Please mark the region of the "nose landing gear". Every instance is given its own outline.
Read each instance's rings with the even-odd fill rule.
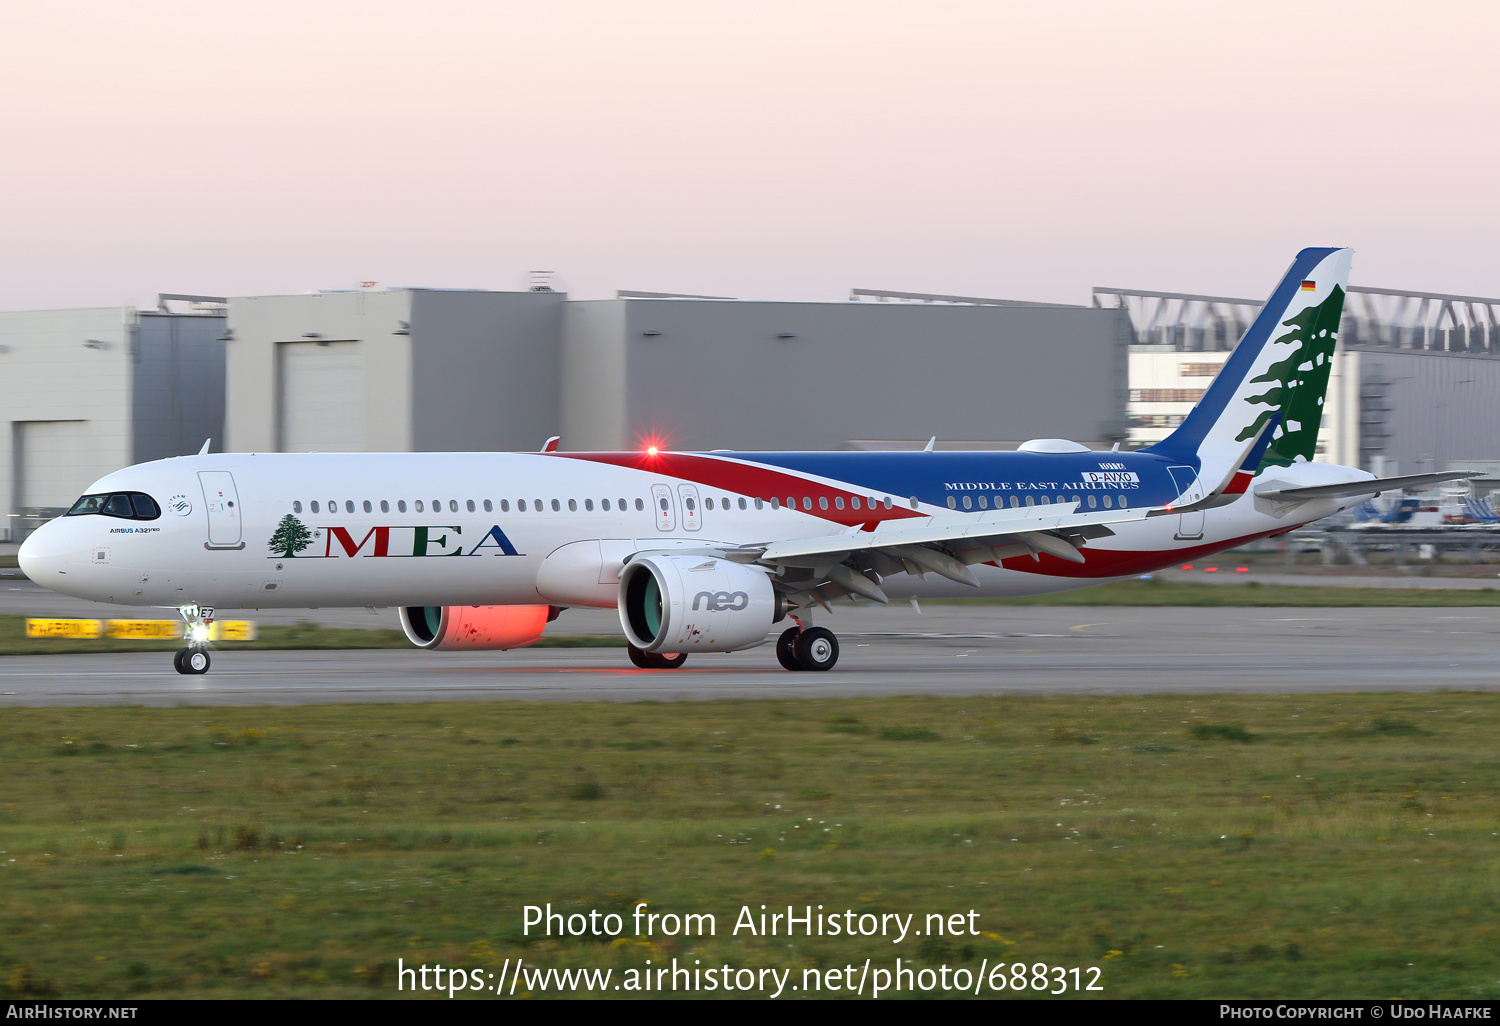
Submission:
[[[194,675],[206,673],[212,663],[209,653],[203,648],[184,647],[174,654],[173,664],[178,673]]]
[[[174,654],[173,664],[178,674],[193,675],[205,674],[211,666],[211,658],[206,648],[210,624],[214,618],[214,607],[185,605],[178,608],[186,624],[185,634],[189,644]]]

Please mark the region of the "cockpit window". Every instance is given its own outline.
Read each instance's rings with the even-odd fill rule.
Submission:
[[[99,514],[123,519],[154,520],[160,516],[159,506],[151,497],[142,493],[108,493],[82,496],[65,515],[71,516]]]
[[[110,497],[109,495],[85,495],[78,500],[66,515],[70,516],[91,514],[102,512],[104,506]]]

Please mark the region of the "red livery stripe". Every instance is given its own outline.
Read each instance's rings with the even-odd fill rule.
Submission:
[[[550,455],[613,465],[691,482],[737,494],[769,500],[774,496],[783,504],[790,498],[796,501],[798,510],[846,526],[860,525],[870,531],[879,522],[927,515],[911,509],[897,496],[892,496],[893,506],[888,510],[880,503],[872,510],[868,508],[871,495],[883,501],[885,492],[856,492],[833,487],[792,474],[755,464],[707,455],[663,452],[611,452],[599,453],[557,452]],[[804,509],[803,498],[812,499],[812,510]],[[844,499],[845,509],[836,508],[838,498]],[[827,499],[828,509],[821,509],[819,499]],[[852,500],[858,498],[861,508],[853,509]]]

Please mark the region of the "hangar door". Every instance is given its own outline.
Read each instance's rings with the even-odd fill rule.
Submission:
[[[95,465],[87,432],[88,422],[83,420],[14,422],[14,503],[15,508],[68,508],[101,473]]]
[[[366,450],[365,364],[362,343],[355,341],[341,341],[322,344],[303,342],[279,344],[279,449],[289,452],[357,452]]]

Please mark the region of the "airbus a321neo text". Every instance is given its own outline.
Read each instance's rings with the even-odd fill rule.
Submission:
[[[428,649],[510,649],[534,643],[560,611],[573,606],[616,607],[633,663],[644,668],[680,668],[689,654],[729,652],[760,645],[776,632],[775,654],[787,671],[828,671],[839,658],[838,639],[812,616],[844,596],[885,603],[890,597],[960,591],[974,595],[1023,595],[1071,589],[1133,576],[1302,526],[1387,490],[1459,475],[1375,479],[1363,470],[1313,462],[1352,251],[1314,248],[1301,251],[1204,396],[1169,438],[1138,451],[1098,451],[1061,439],[1040,439],[1000,452],[605,452],[330,454],[199,454],[128,467],[98,480],[68,513],[42,526],[21,546],[20,564],[31,580],[58,592],[103,602],[176,607],[187,622],[188,644],[174,658],[179,673],[208,670],[207,624],[224,608],[395,606],[409,640]]]

